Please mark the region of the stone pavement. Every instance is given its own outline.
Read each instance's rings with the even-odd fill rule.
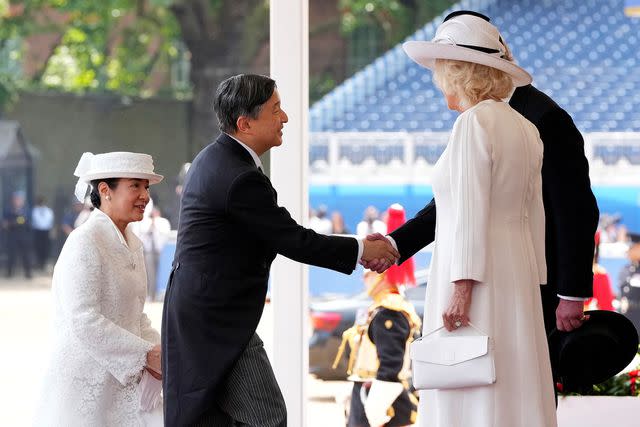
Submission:
[[[40,379],[46,367],[51,310],[50,275],[35,275],[30,281],[20,277],[12,279],[0,279],[0,427],[17,427],[30,425],[31,415],[37,398],[40,392]],[[309,402],[307,407],[308,427],[328,427],[344,425],[344,407],[341,400],[350,394],[350,382],[326,382],[317,380],[309,376],[308,390]],[[272,320],[271,307],[267,305],[258,332],[265,343],[268,352],[272,342],[271,324]],[[147,303],[146,310],[155,327],[160,328],[162,303]]]
[[[20,278],[10,279],[0,279],[0,427],[14,427],[29,426],[34,405],[40,392],[40,379],[46,367],[51,308],[50,275],[39,275],[30,280]],[[628,416],[640,410],[640,401],[636,398],[607,398],[588,401],[584,398],[577,401],[560,400],[559,419],[561,427],[600,427],[604,425],[615,425],[621,427],[638,426],[637,417]],[[350,382],[321,382],[309,376],[308,383],[307,427],[325,427],[344,426],[344,400],[350,393]],[[267,305],[258,331],[264,342],[268,354],[272,345],[272,317],[271,306]],[[155,327],[159,328],[163,303],[147,303],[146,310]],[[603,423],[603,419],[616,421]],[[619,409],[625,405],[629,405],[625,410]]]

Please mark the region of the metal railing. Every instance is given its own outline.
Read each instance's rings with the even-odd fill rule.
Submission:
[[[342,133],[312,132],[309,157],[311,182],[330,184],[363,183],[375,184],[379,183],[396,184],[429,184],[431,171],[437,160],[446,147],[449,132],[410,133],[406,132],[346,132]],[[584,134],[585,144],[585,154],[590,164],[592,183],[598,185],[640,185],[640,133],[620,133],[592,133]]]

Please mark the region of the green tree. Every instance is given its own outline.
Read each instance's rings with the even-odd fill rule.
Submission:
[[[351,74],[369,63],[378,56],[398,43],[414,32],[420,27],[456,2],[452,0],[432,0],[428,1],[414,0],[339,0],[339,5],[341,12],[341,31],[349,39],[348,72]]]
[[[10,13],[5,14],[2,24],[2,40],[21,40],[23,53],[37,45],[39,51],[37,57],[23,57],[31,67],[23,78],[27,87],[80,92],[113,92],[129,95],[143,94],[151,70],[160,62],[168,63],[175,54],[179,31],[169,11],[150,2],[137,0],[31,0],[10,2]]]
[[[217,132],[212,106],[212,97],[216,87],[223,78],[242,72],[268,72],[266,60],[256,61],[257,56],[268,42],[269,0],[0,0],[0,107],[14,98],[18,87],[34,90],[70,91],[80,93],[114,93],[129,96],[149,96],[163,94],[190,99],[190,145],[193,154],[209,141]],[[353,72],[399,41],[451,4],[452,0],[338,0],[340,26],[344,35],[356,39],[361,36],[375,39],[375,46],[348,71]],[[187,64],[189,84],[158,87],[156,77],[172,68],[181,69]],[[324,94],[344,78],[323,73],[309,80],[319,83],[310,90],[313,97]],[[42,48],[36,55],[28,49],[34,37],[38,37]],[[363,51],[353,44],[351,52],[355,55]],[[24,71],[14,64],[25,63]],[[325,30],[335,32],[335,27],[330,25]]]
[[[80,93],[114,93],[131,96],[149,96],[155,94],[152,83],[154,70],[169,67],[179,61],[184,45],[187,51],[184,55],[190,66],[189,78],[190,84],[185,88],[169,88],[170,96],[191,97],[190,120],[191,147],[194,152],[207,143],[216,132],[211,99],[216,86],[224,77],[247,70],[258,49],[268,38],[268,1],[246,0],[225,1],[219,0],[47,0],[11,1],[2,0],[6,4],[0,25],[0,41],[24,41],[34,37],[43,37],[52,46],[30,71],[18,78],[4,78],[6,73],[0,61],[0,103],[4,98],[11,99],[19,82],[29,89],[69,91]],[[19,56],[23,57],[29,43],[22,43]]]
[[[217,126],[212,115],[212,97],[219,82],[231,75],[249,71],[268,73],[268,69],[251,69],[250,65],[259,47],[269,38],[268,25],[269,19],[268,0],[172,0],[169,7],[179,24],[182,38],[190,53],[190,79],[193,89],[190,129],[193,133],[196,148],[204,146],[216,132]]]

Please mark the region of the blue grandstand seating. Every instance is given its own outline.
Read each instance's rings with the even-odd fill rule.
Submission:
[[[572,115],[579,129],[584,132],[640,132],[640,58],[640,20],[624,16],[624,0],[559,0],[549,1],[527,0],[463,0],[410,36],[407,40],[430,40],[444,15],[456,9],[473,9],[487,14],[500,29],[519,63],[531,72],[536,86],[551,96]],[[362,131],[398,132],[449,131],[457,115],[450,112],[431,79],[431,74],[411,61],[398,45],[353,76],[312,106],[310,116],[311,132]],[[636,152],[625,154],[615,150],[602,152],[604,164],[622,158],[639,160],[640,154]]]

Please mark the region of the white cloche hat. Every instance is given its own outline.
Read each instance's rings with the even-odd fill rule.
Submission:
[[[430,42],[424,41],[408,41],[403,44],[403,49],[413,61],[426,68],[434,70],[436,59],[446,59],[463,61],[481,64],[498,69],[510,75],[515,86],[524,86],[531,83],[532,79],[528,72],[509,60],[509,52],[497,28],[490,23],[487,18],[482,15],[465,11],[459,11],[449,15],[437,29],[434,37]]]
[[[79,178],[75,191],[75,195],[79,201],[83,201],[88,190],[90,182],[97,179],[122,178],[147,179],[150,185],[160,183],[164,176],[154,173],[153,157],[147,154],[127,152],[115,152],[96,154],[84,152],[73,174]]]

